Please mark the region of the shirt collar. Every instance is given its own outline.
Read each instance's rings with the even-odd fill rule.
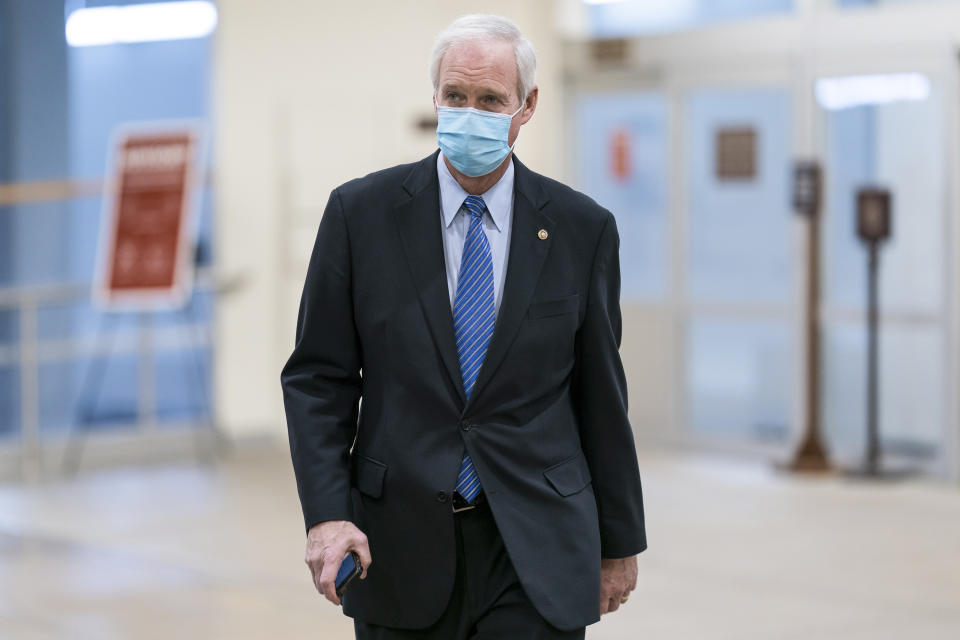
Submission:
[[[481,195],[499,233],[503,231],[512,203],[514,180],[514,164],[512,158],[505,173],[493,186]],[[437,164],[442,214],[445,227],[449,227],[462,205],[468,194],[451,174],[444,160],[442,152],[438,155]]]

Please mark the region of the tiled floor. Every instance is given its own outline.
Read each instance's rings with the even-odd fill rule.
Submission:
[[[589,639],[875,640],[907,638],[923,640],[960,639],[960,489],[917,480],[879,485],[836,477],[799,479],[775,472],[765,465],[685,453],[650,452],[641,455],[650,547],[641,557],[640,585],[627,606],[588,629]],[[84,472],[76,480],[40,485],[0,485],[0,639],[313,638],[332,640],[352,638],[350,621],[314,593],[302,560],[303,535],[294,483],[287,459],[282,452],[234,458],[215,467],[179,466]]]

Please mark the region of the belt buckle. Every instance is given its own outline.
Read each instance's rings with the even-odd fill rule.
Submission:
[[[472,503],[467,503],[463,497],[457,492],[455,492],[451,501],[453,513],[457,513],[470,510],[477,508],[478,505],[476,501]],[[462,506],[457,506],[458,501],[464,505]]]

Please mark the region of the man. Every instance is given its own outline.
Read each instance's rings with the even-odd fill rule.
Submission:
[[[333,583],[339,566],[350,551],[359,554],[363,571],[344,594],[341,602],[360,639],[415,638],[584,638],[585,626],[619,607],[636,585],[636,555],[646,548],[641,488],[620,357],[619,240],[613,215],[585,196],[527,169],[511,152],[521,127],[533,117],[538,101],[533,48],[512,22],[498,16],[466,16],[452,23],[436,40],[431,66],[440,150],[422,161],[377,172],[334,189],[321,221],[301,298],[295,348],[281,374],[292,456],[307,532],[306,560],[317,589],[332,603],[341,604]]]

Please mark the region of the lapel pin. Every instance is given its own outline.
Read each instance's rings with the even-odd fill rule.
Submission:
[[[544,240],[548,238],[548,232],[544,229],[540,229],[537,234],[539,239]]]

